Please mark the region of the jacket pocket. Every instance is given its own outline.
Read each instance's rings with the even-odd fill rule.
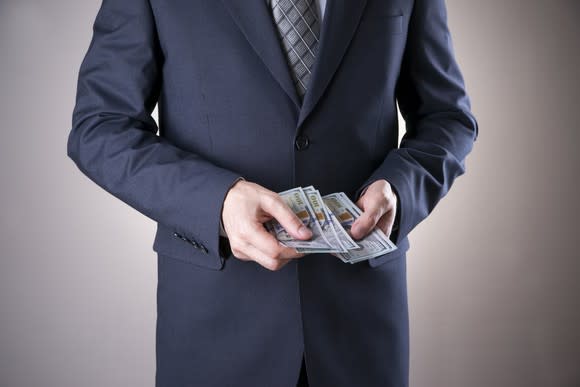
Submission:
[[[363,19],[364,23],[371,24],[376,28],[378,28],[381,33],[392,34],[399,34],[403,33],[403,29],[404,15],[394,15],[379,13],[372,12],[366,14]]]

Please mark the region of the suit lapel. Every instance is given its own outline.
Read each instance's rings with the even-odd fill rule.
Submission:
[[[329,84],[356,30],[367,0],[346,1],[327,0],[324,18],[322,23],[317,57],[314,64],[307,91],[301,104],[291,77],[285,54],[278,38],[278,32],[267,4],[265,0],[221,0],[248,41],[285,92],[300,110],[297,128],[299,128],[314,108]]]
[[[299,128],[311,112],[328,86],[330,81],[337,69],[356,30],[364,8],[366,4],[366,0],[350,0],[346,1],[334,0],[327,0],[320,36],[317,57],[314,64],[307,89],[300,112],[297,128]]]
[[[271,13],[265,0],[222,0],[234,20],[250,44],[269,70],[273,76],[295,104],[297,108],[300,108],[300,101],[291,77],[283,49],[279,41],[277,28],[274,23]]]

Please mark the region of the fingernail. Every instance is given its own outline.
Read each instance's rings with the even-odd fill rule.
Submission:
[[[308,238],[312,236],[312,233],[310,229],[303,225],[298,229],[298,233],[301,237],[306,238]]]

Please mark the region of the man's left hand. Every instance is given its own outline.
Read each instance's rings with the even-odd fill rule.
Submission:
[[[392,231],[396,214],[397,204],[398,199],[389,182],[383,178],[370,184],[355,204],[363,211],[362,215],[351,225],[351,235],[355,240],[364,238],[376,226],[380,228],[389,238]]]

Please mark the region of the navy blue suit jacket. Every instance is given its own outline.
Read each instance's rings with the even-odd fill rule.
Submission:
[[[105,190],[158,223],[153,248],[158,254],[157,386],[291,386],[297,376],[301,357],[304,352],[311,382],[315,385],[403,386],[407,384],[408,340],[405,263],[409,232],[424,219],[448,191],[455,178],[465,172],[465,160],[479,132],[453,52],[443,0],[329,0],[321,30],[319,53],[303,103],[298,100],[268,7],[263,0],[104,0],[95,20],[92,40],[79,71],[77,97],[66,152],[84,174]],[[390,237],[400,249],[366,262],[348,266],[329,254],[309,255],[274,272],[233,257],[218,229],[224,196],[239,176],[275,191],[313,184],[324,194],[342,190],[355,201],[364,187],[378,179],[387,179],[399,197],[399,227]],[[398,147],[397,101],[408,129]],[[159,126],[150,115],[158,102]]]

